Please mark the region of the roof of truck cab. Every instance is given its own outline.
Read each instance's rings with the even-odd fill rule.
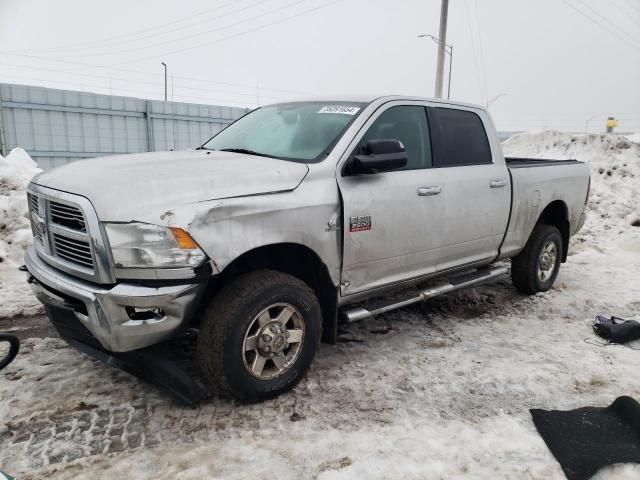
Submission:
[[[427,101],[447,105],[468,107],[485,110],[485,107],[477,104],[468,103],[415,95],[361,95],[326,95],[300,98],[291,101],[335,102],[346,102],[365,103],[369,104],[375,102],[379,102],[383,103],[389,101],[397,100],[420,101]],[[276,103],[288,103],[286,102],[273,102]]]

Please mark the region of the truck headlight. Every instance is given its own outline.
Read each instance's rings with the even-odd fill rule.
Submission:
[[[179,228],[167,227],[142,223],[105,223],[105,228],[109,241],[115,266],[122,268],[158,268],[195,267],[202,263],[206,256],[187,232]]]

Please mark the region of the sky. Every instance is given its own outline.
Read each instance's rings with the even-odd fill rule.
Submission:
[[[252,107],[256,105],[314,96],[364,94],[403,94],[432,97],[434,93],[437,46],[430,38],[418,38],[419,33],[438,36],[440,0],[186,0],[174,1],[126,0],[0,0],[0,82],[26,84],[152,99],[164,98],[163,61],[168,65],[168,96],[176,101]],[[516,131],[549,128],[575,132],[603,132],[607,115],[618,118],[620,132],[640,132],[640,0],[450,0],[447,43],[453,46],[451,99],[489,106],[498,130]]]

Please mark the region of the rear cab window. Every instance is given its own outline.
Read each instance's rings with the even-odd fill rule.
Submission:
[[[492,164],[492,156],[490,146],[482,120],[475,112],[442,107],[427,107],[433,156],[433,167],[448,167],[470,165]]]

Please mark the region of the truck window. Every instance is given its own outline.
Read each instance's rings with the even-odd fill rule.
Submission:
[[[363,103],[351,102],[293,102],[271,105],[259,108],[242,117],[218,133],[200,148],[214,150],[234,150],[259,156],[278,158],[303,163],[317,163],[324,160],[335,144],[348,127],[367,105]]]
[[[408,158],[407,165],[402,170],[411,170],[431,167],[431,149],[425,108],[421,106],[396,106],[388,109],[377,118],[362,138],[359,144],[360,153],[364,153],[364,148],[369,140],[376,139],[393,139],[401,141],[405,148]]]
[[[428,107],[428,113],[430,130],[433,148],[434,166],[439,167],[486,164],[492,163],[492,155],[484,126],[479,116],[473,112],[448,108]]]

